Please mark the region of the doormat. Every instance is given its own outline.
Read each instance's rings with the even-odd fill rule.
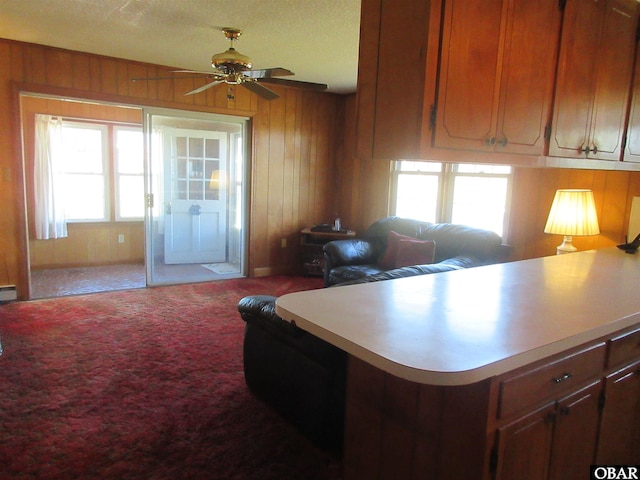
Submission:
[[[224,274],[239,273],[240,271],[239,266],[234,264],[226,263],[214,263],[210,264],[202,264],[203,267],[217,274]]]

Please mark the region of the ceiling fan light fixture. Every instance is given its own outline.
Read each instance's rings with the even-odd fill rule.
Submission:
[[[224,52],[213,55],[211,59],[211,64],[213,68],[228,73],[247,70],[251,69],[252,65],[250,58],[240,53],[232,47]]]

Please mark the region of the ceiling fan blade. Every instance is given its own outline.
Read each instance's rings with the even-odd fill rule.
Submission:
[[[244,71],[243,74],[250,78],[255,78],[253,79],[262,78],[267,78],[283,76],[291,76],[295,74],[291,71],[281,67],[274,67],[276,68],[261,69]]]
[[[257,80],[261,82],[261,83],[265,83],[301,88],[318,91],[323,91],[329,87],[325,84],[301,81],[284,79],[278,78],[261,78]]]
[[[223,76],[215,72],[202,72],[187,70],[177,70],[170,73],[189,73],[192,75],[176,75],[170,76],[148,77],[132,78],[131,82],[146,81],[164,80],[171,79],[199,78],[211,78],[222,79]]]
[[[214,86],[223,82],[223,80],[214,80],[214,81],[197,88],[184,94],[185,96],[194,94],[199,93]]]
[[[279,98],[279,95],[275,92],[264,86],[258,83],[254,80],[249,80],[249,79],[241,83],[241,85],[254,93],[267,100],[271,100]]]
[[[191,74],[208,75],[219,75],[222,74],[218,71],[213,70],[211,71],[207,71],[187,70],[173,70],[170,72],[175,73],[187,73]],[[182,78],[184,77],[179,77]]]
[[[190,75],[188,76],[179,76],[157,77],[134,78],[131,79],[132,82],[147,81],[166,80],[170,80],[190,78],[208,78],[202,75]],[[208,75],[208,77],[212,77],[212,75]]]

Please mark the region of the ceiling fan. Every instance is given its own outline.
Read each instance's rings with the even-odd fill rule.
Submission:
[[[230,42],[230,46],[226,51],[212,55],[211,62],[213,70],[209,72],[190,70],[176,70],[172,73],[185,74],[180,76],[147,78],[135,78],[131,81],[141,81],[183,78],[207,78],[213,80],[204,85],[185,93],[185,95],[197,94],[221,83],[240,85],[267,100],[279,98],[277,93],[261,84],[266,83],[295,86],[320,91],[328,89],[326,84],[281,79],[277,77],[291,76],[295,74],[289,70],[281,67],[253,70],[251,59],[237,51],[234,47],[234,43],[243,32],[236,28],[223,28],[222,32]]]

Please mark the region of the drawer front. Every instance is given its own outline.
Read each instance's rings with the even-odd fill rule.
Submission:
[[[618,366],[640,358],[640,329],[635,330],[611,339],[607,364],[608,367]]]
[[[552,362],[516,374],[512,377],[508,377],[500,382],[500,396],[498,418],[504,418],[537,404],[545,400],[555,400],[570,390],[578,386],[589,378],[601,375],[604,368],[606,352],[606,343],[602,342]]]

